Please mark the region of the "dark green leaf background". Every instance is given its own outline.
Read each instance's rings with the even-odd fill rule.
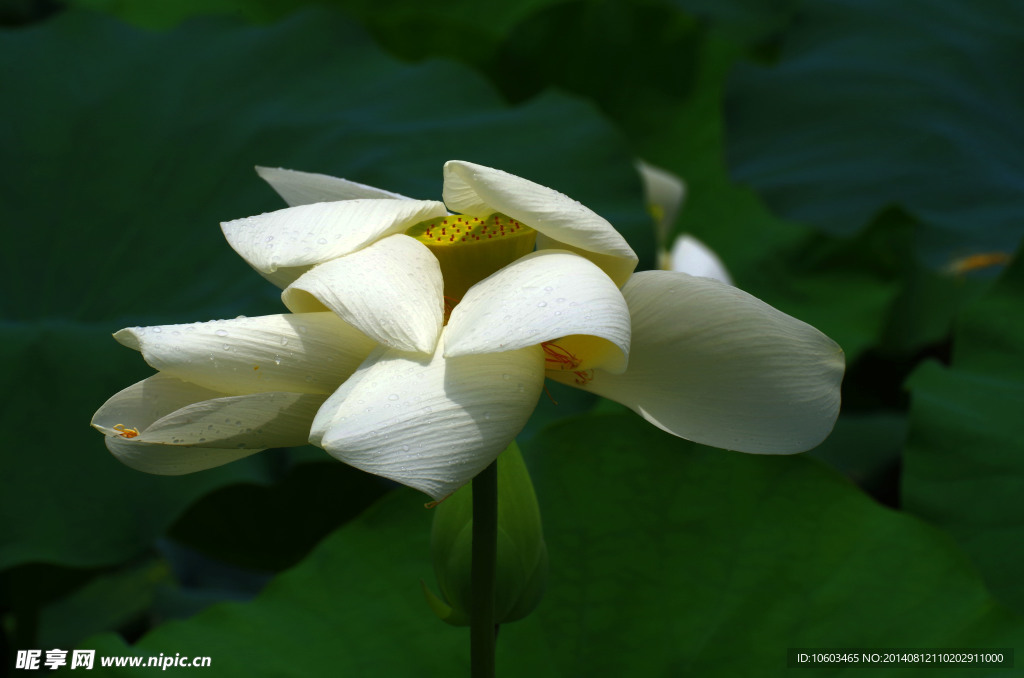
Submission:
[[[211,676],[468,675],[468,636],[431,616],[419,580],[432,583],[426,499],[339,464],[313,448],[269,451],[222,468],[182,478],[148,477],[117,464],[87,422],[105,398],[151,372],[137,355],[109,338],[120,327],[279,312],[278,292],[232,254],[217,222],[279,208],[281,202],[251,171],[258,164],[330,173],[422,198],[439,198],[442,162],[456,157],[505,169],[567,193],[614,222],[650,269],[657,247],[633,164],[638,156],[685,177],[689,197],[674,229],[695,234],[718,251],[741,287],[830,334],[848,355],[843,412],[831,438],[810,454],[788,458],[757,457],[703,448],[662,433],[620,407],[554,384],[520,439],[537,488],[551,560],[550,590],[534,615],[500,629],[498,674],[550,676],[946,675],[894,668],[786,669],[789,647],[1024,648],[1024,428],[1024,267],[1017,256],[1024,225],[1024,88],[1015,64],[1024,63],[1024,21],[1019,4],[864,0],[768,3],[751,0],[522,0],[502,4],[275,0],[75,1],[73,10],[45,2],[8,3],[0,14],[2,260],[9,284],[0,299],[5,441],[0,456],[0,612],[4,638],[1,674],[14,668],[16,650],[84,647],[105,655],[209,655]],[[987,257],[976,270],[956,263],[977,253]],[[954,675],[1015,675],[957,668]]]

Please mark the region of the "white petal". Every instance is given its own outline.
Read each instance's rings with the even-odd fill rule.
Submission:
[[[124,389],[108,399],[94,415],[90,424],[110,437],[118,434],[114,427],[119,425],[139,431],[143,431],[157,420],[170,413],[199,401],[222,397],[226,394],[162,374],[157,374]]]
[[[444,307],[442,274],[437,260],[425,245],[408,236],[395,234],[353,254],[316,266],[289,286],[282,295],[285,306],[296,312],[327,308],[381,344],[407,351],[432,353],[443,322]]]
[[[313,418],[326,399],[324,395],[272,392],[235,396],[230,396],[193,403],[159,419],[143,431],[139,437],[143,442],[210,447],[226,447],[263,449],[267,448],[303,445],[307,443]]]
[[[238,396],[227,396],[163,374],[158,374],[125,389],[111,397],[94,415],[92,425],[106,435],[107,448],[124,463],[137,470],[164,475],[179,475],[217,466],[270,447],[304,444],[314,415],[325,399],[323,395],[272,393]],[[129,429],[139,432],[137,436],[125,439],[119,433]]]
[[[312,423],[308,443],[323,448],[322,439],[334,425],[334,418],[343,402],[371,368],[378,363],[383,356],[393,350],[386,347],[378,345],[357,369],[354,374],[339,387],[324,403],[316,415]]]
[[[709,445],[752,453],[781,454],[804,451],[820,443],[831,430],[838,413],[844,360],[841,347],[817,330],[737,289],[712,280],[662,270],[636,274],[622,290],[631,311],[633,327],[629,369],[619,376],[595,370],[590,381],[580,387],[625,404],[651,422],[672,434]],[[575,385],[571,376],[547,373],[556,380]]]
[[[148,364],[163,373],[226,394],[244,394],[275,391],[328,394],[333,392],[356,368],[375,346],[374,341],[330,312],[285,314],[178,325],[127,328],[115,333],[114,338],[124,345],[140,351]]]
[[[286,202],[290,207],[315,203],[367,198],[409,199],[402,195],[344,179],[317,173],[311,173],[280,168],[273,168],[256,166],[256,171]]]
[[[598,267],[584,258],[562,251],[546,250],[532,253],[505,267],[474,286],[452,312],[446,333],[446,357],[512,350],[573,335],[586,335],[601,338],[602,342],[592,342],[590,355],[571,354],[581,361],[570,369],[603,368],[616,373],[625,369],[630,343],[630,319],[625,300],[614,282]],[[549,364],[549,368],[571,368],[567,363]]]
[[[182,475],[205,470],[226,464],[262,451],[261,449],[235,449],[196,447],[187,447],[140,442],[136,439],[126,439],[114,436],[105,438],[105,443],[109,451],[121,462],[134,470],[159,475]]]
[[[659,246],[664,246],[686,194],[686,187],[681,178],[661,168],[649,164],[643,161],[637,161],[636,166],[642,180],[647,204],[652,216],[655,220]]]
[[[604,219],[579,203],[556,191],[502,171],[462,161],[448,161],[444,168],[444,199],[449,208],[457,212],[483,218],[498,211],[538,231],[537,249],[566,249],[586,257],[603,269],[618,285],[624,284],[639,260],[623,237]]]
[[[321,203],[298,206],[220,224],[225,236],[232,248],[255,269],[281,288],[285,287],[313,266],[353,252],[389,235],[403,232],[420,221],[448,214],[441,202],[391,199],[354,199],[339,202]]]
[[[440,345],[434,357],[420,359],[391,350],[356,374],[357,381],[339,399],[331,398],[319,412],[313,428],[324,432],[319,442],[328,453],[353,466],[423,491],[438,500],[448,495],[473,478],[502,452],[522,429],[536,405],[543,384],[544,362],[540,347],[530,347],[516,351],[445,359]]]
[[[675,240],[669,259],[670,270],[696,276],[715,279],[729,285],[734,284],[724,265],[714,252],[695,237],[688,235],[682,235]]]

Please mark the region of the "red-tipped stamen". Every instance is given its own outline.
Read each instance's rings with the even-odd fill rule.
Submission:
[[[552,366],[557,365],[559,370],[571,370],[575,368],[580,364],[580,360],[570,352],[564,348],[552,342],[542,342],[541,346],[546,356],[545,361],[550,364],[548,369],[553,369]]]
[[[594,372],[592,368],[587,370],[577,371],[574,372],[578,378],[574,381],[578,385],[584,385],[592,381],[594,377]]]

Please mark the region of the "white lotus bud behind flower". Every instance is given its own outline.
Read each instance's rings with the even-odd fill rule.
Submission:
[[[642,181],[647,209],[654,220],[659,251],[666,249],[668,239],[677,216],[686,197],[687,189],[683,180],[675,174],[640,160],[636,160],[636,167]]]
[[[676,240],[662,265],[662,269],[685,273],[695,276],[715,279],[730,285],[734,284],[721,259],[708,247],[695,237],[688,234],[682,234]]]

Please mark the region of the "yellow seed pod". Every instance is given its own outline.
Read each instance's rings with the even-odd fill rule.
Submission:
[[[444,295],[456,303],[471,286],[512,262],[533,251],[536,240],[536,230],[502,214],[493,214],[485,219],[460,215],[452,215],[422,222],[407,230],[406,234],[425,244],[439,261],[444,281]]]

